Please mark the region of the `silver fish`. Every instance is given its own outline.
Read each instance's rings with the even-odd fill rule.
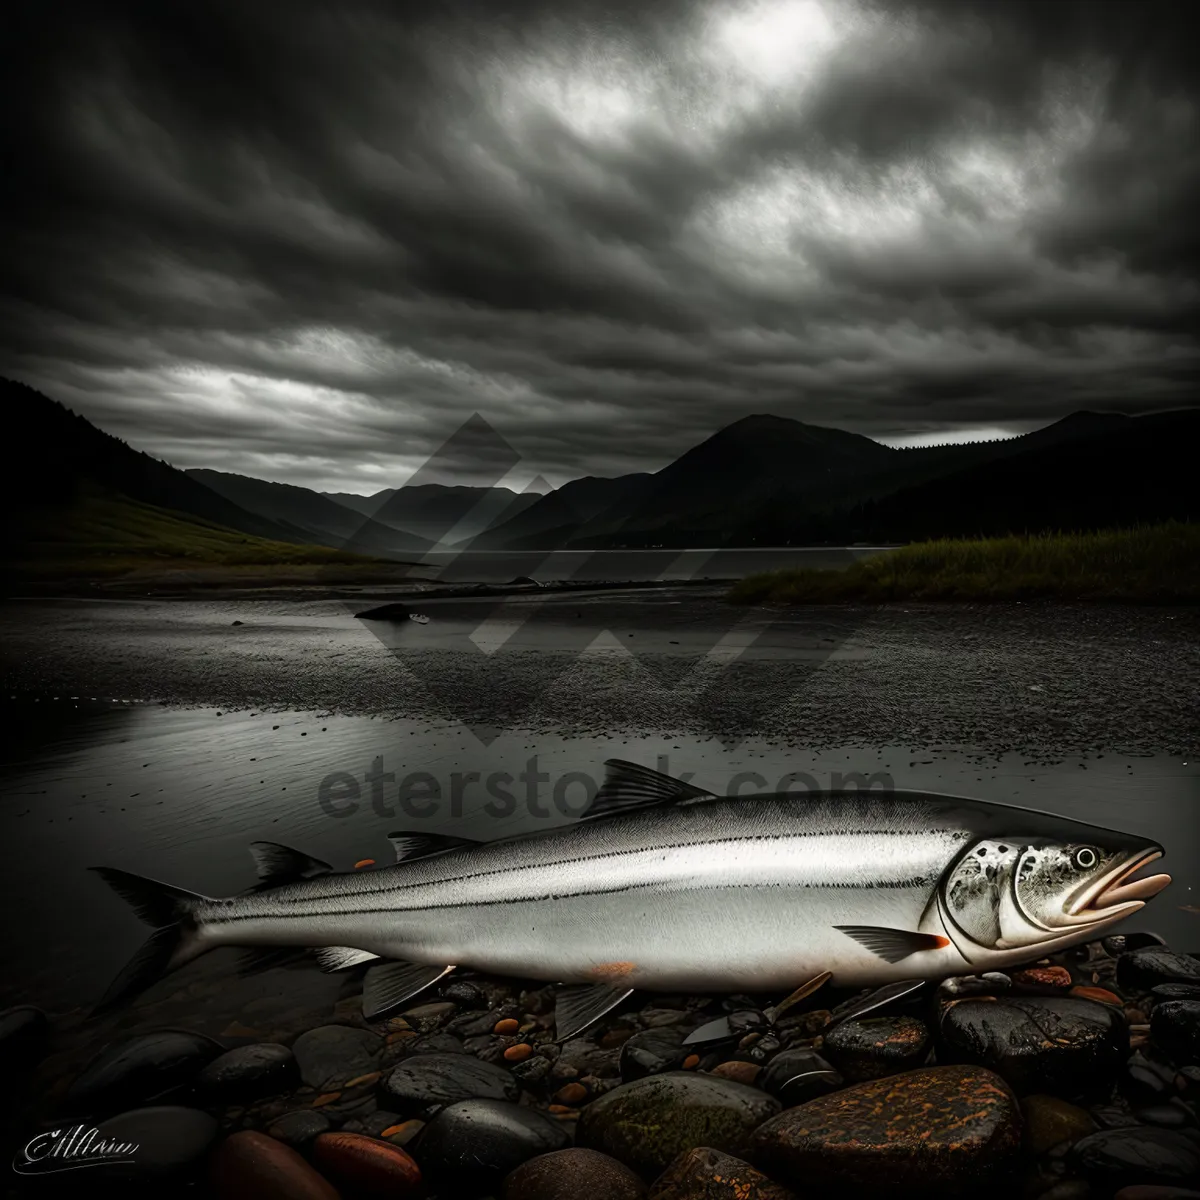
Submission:
[[[583,819],[572,825],[483,844],[414,834],[392,834],[398,862],[380,870],[313,875],[325,865],[282,847],[257,843],[260,889],[227,899],[211,899],[109,868],[95,868],[156,931],[110,988],[99,1007],[108,1008],[216,946],[315,948],[325,970],[374,963],[365,980],[364,1006],[371,1018],[387,1013],[458,966],[562,984],[555,1011],[560,1039],[588,1025],[635,991],[790,991],[806,979],[829,970],[835,986],[855,988],[1000,970],[1097,937],[1166,887],[1169,875],[1131,878],[1164,851],[1143,838],[1014,807],[927,793],[778,793],[726,799],[635,764],[610,760],[605,781]]]

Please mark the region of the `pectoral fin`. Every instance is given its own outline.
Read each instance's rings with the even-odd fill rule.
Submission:
[[[351,968],[365,962],[377,960],[379,955],[354,948],[334,946],[315,949],[313,953],[321,970],[327,974]]]
[[[363,992],[363,1013],[366,1021],[375,1021],[385,1016],[457,968],[453,965],[433,965],[402,962],[388,962],[370,968],[365,976]]]
[[[926,950],[941,949],[950,944],[947,938],[936,935],[882,927],[864,926],[834,926],[885,961],[893,964],[913,954]]]
[[[580,1034],[627,998],[635,989],[615,984],[601,983],[593,985],[573,985],[561,987],[556,993],[555,1010],[556,1041],[565,1041]]]

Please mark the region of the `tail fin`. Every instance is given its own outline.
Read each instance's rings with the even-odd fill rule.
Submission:
[[[180,966],[203,951],[188,947],[195,933],[194,910],[206,899],[198,894],[112,868],[91,868],[131,906],[141,920],[156,929],[114,980],[93,1010],[93,1016],[108,1011],[143,991],[159,978]]]

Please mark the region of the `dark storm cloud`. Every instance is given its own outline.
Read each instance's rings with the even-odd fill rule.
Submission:
[[[6,372],[39,386],[130,441],[176,461],[355,491],[396,484],[478,412],[522,457],[523,478],[655,468],[729,420],[765,409],[888,437],[933,430],[1022,429],[1082,406],[1155,409],[1193,400],[1200,273],[1192,214],[1200,197],[1197,95],[1189,79],[1182,5],[1084,3],[852,3],[847,0],[714,0],[652,5],[297,3],[125,3],[25,3],[10,24],[3,122],[9,181],[2,203],[11,249],[1,266]],[[443,457],[464,475],[490,476],[500,461],[473,425]]]

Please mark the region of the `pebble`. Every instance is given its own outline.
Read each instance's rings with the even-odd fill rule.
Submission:
[[[521,1089],[509,1072],[498,1066],[477,1060],[465,1054],[414,1054],[395,1067],[382,1083],[379,1092],[381,1100],[389,1109],[404,1117],[428,1117],[441,1106],[471,1099],[517,1100]]]
[[[538,1156],[522,1164],[505,1179],[502,1195],[503,1200],[642,1200],[646,1193],[646,1186],[635,1173],[612,1157],[587,1148],[571,1147]]]
[[[784,1107],[792,1107],[823,1096],[844,1086],[844,1079],[828,1062],[814,1051],[806,1049],[784,1050],[768,1064],[758,1085],[779,1100]]]
[[[684,1152],[677,1157],[654,1183],[648,1200],[797,1200],[796,1193],[776,1182],[743,1160],[708,1147],[699,1147]]]
[[[577,1105],[583,1102],[588,1096],[587,1088],[577,1082],[572,1082],[565,1085],[554,1094],[554,1100],[561,1105]]]
[[[1151,1037],[1154,1044],[1168,1057],[1182,1065],[1186,1064],[1193,1065],[1200,1064],[1200,999],[1168,999],[1155,1005],[1151,1015]]]
[[[1077,998],[1114,1006],[1121,1007],[1123,1002],[1119,996],[1107,989],[1096,986],[1086,985],[1078,985],[1070,989],[1068,995]]]
[[[1128,1030],[1121,1010],[1072,997],[1004,997],[989,1001],[967,999],[945,1008],[939,1028],[938,1062],[973,1063],[995,1071],[1020,1093],[1043,1092],[1070,1097],[1109,1087],[1128,1051]]]
[[[247,1101],[270,1095],[276,1095],[286,1091],[298,1082],[299,1073],[295,1057],[290,1049],[278,1043],[258,1043],[226,1051],[204,1067],[197,1077],[197,1085],[205,1097],[217,1102]]]
[[[821,1054],[849,1083],[860,1082],[913,1069],[924,1064],[932,1043],[930,1032],[924,1023],[910,1016],[883,1016],[848,1020],[839,1024],[825,1036]]]
[[[345,1080],[376,1070],[384,1044],[381,1038],[370,1031],[341,1025],[328,1025],[315,1028],[300,1035],[291,1046],[303,1083],[325,1093],[340,1088]]]
[[[685,1032],[678,1027],[668,1027],[640,1032],[624,1042],[620,1048],[619,1057],[619,1073],[622,1080],[628,1082],[678,1068],[689,1053],[683,1047]]]
[[[1151,989],[1150,995],[1155,1002],[1180,999],[1189,1000],[1200,1000],[1200,984],[1176,983],[1170,983],[1160,984]]]
[[[779,1111],[779,1102],[756,1088],[702,1074],[668,1072],[623,1084],[592,1101],[582,1112],[576,1137],[579,1145],[612,1155],[649,1181],[657,1177],[679,1153],[700,1145],[737,1154],[754,1128]]]
[[[1021,1108],[1024,1119],[1024,1145],[1034,1154],[1041,1155],[1064,1143],[1073,1143],[1097,1130],[1096,1122],[1087,1111],[1057,1097],[1043,1094],[1034,1094],[1021,1100]]]
[[[157,1106],[137,1109],[112,1117],[96,1126],[99,1139],[135,1145],[132,1164],[106,1165],[104,1178],[141,1179],[148,1176],[157,1180],[186,1173],[200,1161],[218,1135],[218,1123],[211,1115],[198,1109],[179,1106]]]
[[[532,1053],[532,1047],[526,1043],[520,1043],[511,1046],[504,1050],[503,1056],[506,1061],[517,1063],[524,1062]]]
[[[446,1000],[453,1001],[456,1005],[470,1008],[477,1008],[483,1001],[483,996],[478,987],[466,980],[456,980],[442,988],[440,995]]]
[[[1051,992],[1064,992],[1070,989],[1074,982],[1070,970],[1061,966],[1039,966],[1012,972],[1010,977],[1014,988],[1019,991],[1026,991],[1042,993]]]
[[[762,1068],[758,1063],[739,1061],[730,1061],[714,1066],[709,1073],[715,1077],[729,1080],[749,1086],[754,1086],[762,1072]]]
[[[73,1082],[66,1095],[63,1107],[70,1112],[95,1116],[106,1115],[168,1097],[191,1083],[205,1066],[223,1052],[223,1047],[212,1039],[196,1033],[168,1030],[137,1035],[104,1048]]]
[[[306,1148],[317,1136],[331,1129],[329,1118],[318,1111],[310,1109],[303,1109],[284,1114],[270,1124],[267,1131],[271,1137],[295,1149]]]
[[[453,1103],[440,1111],[410,1143],[409,1149],[433,1188],[453,1197],[494,1193],[507,1175],[532,1158],[569,1147],[571,1137],[568,1127],[551,1116],[506,1101],[473,1099]]]
[[[1070,1160],[1077,1172],[1095,1182],[1110,1186],[1120,1186],[1137,1183],[1189,1184],[1200,1177],[1200,1140],[1172,1130],[1141,1126],[1104,1130],[1080,1140],[1072,1149]]]
[[[336,1184],[357,1195],[400,1198],[417,1192],[421,1185],[421,1173],[414,1159],[402,1149],[388,1142],[357,1133],[338,1132],[320,1134],[313,1143],[312,1158],[314,1165]]]
[[[491,1031],[497,1035],[506,1036],[515,1035],[518,1031],[520,1026],[519,1021],[513,1018],[508,1018],[496,1022]]]
[[[1172,983],[1200,984],[1200,962],[1186,955],[1175,953],[1162,946],[1153,945],[1121,954],[1117,959],[1117,982],[1122,988],[1135,993],[1146,992],[1158,985]]]
[[[340,1200],[337,1190],[293,1149],[282,1142],[254,1131],[243,1131],[232,1135],[219,1145],[210,1163],[209,1177],[215,1194],[223,1200]]]
[[[759,1127],[752,1136],[749,1160],[773,1177],[806,1194],[823,1191],[883,1198],[908,1194],[927,1196],[957,1196],[978,1189],[991,1173],[1006,1169],[1020,1145],[1021,1117],[1017,1101],[1004,1081],[992,1072],[973,1066],[936,1066],[855,1085],[788,1110]]]

